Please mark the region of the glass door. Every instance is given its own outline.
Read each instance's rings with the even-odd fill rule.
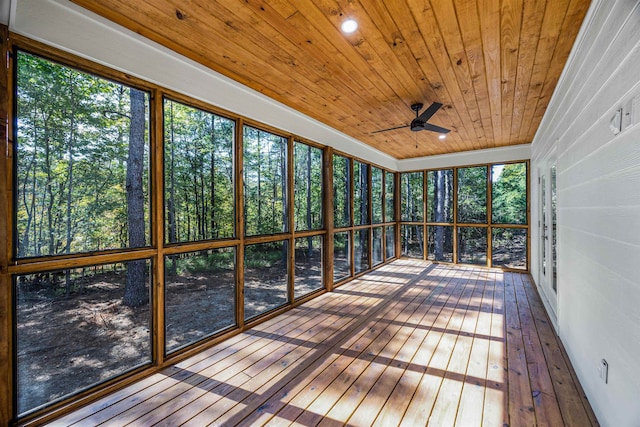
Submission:
[[[557,279],[557,253],[556,246],[557,240],[556,236],[557,232],[556,195],[556,166],[554,161],[551,165],[540,170],[539,189],[539,196],[540,218],[539,226],[540,246],[540,285],[554,315],[556,315],[558,282]]]

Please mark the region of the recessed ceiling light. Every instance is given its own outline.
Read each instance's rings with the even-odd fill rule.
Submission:
[[[348,19],[342,23],[341,28],[344,33],[348,34],[352,33],[357,30],[358,26],[358,24],[355,20],[351,19]]]
[[[446,136],[445,134],[441,134],[437,137],[441,140],[443,140],[447,137]]]

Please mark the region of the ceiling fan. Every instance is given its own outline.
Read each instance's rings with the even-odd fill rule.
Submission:
[[[450,132],[450,130],[439,126],[428,123],[426,122],[442,107],[442,103],[434,102],[419,115],[419,111],[423,108],[423,103],[415,103],[411,105],[411,109],[416,112],[416,118],[412,121],[410,125],[399,126],[371,132],[373,134],[408,127],[410,127],[411,131],[417,132],[418,131],[427,130],[443,134]]]

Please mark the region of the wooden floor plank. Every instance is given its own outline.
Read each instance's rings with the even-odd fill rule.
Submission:
[[[482,425],[482,414],[484,403],[484,391],[486,387],[486,378],[490,338],[490,323],[493,295],[493,283],[488,283],[487,279],[489,275],[485,272],[478,272],[476,287],[477,294],[472,302],[477,308],[475,323],[475,328],[470,334],[471,350],[462,388],[455,425],[459,426]]]
[[[563,421],[558,404],[558,399],[554,390],[538,333],[531,312],[524,287],[521,275],[514,275],[514,285],[519,316],[527,361],[529,375],[536,418],[539,425],[561,425]]]
[[[512,425],[536,425],[535,410],[533,404],[531,385],[529,381],[529,376],[523,337],[519,318],[514,286],[514,273],[505,273],[505,318],[506,324],[508,380],[509,412],[509,418]]]
[[[436,264],[427,261],[402,259],[385,266],[212,347],[50,423],[56,426],[93,426],[264,425],[381,426],[412,425],[463,426],[542,425],[598,425],[529,276],[485,268]]]
[[[551,323],[536,289],[527,276],[521,276],[526,295],[542,345],[542,349],[558,403],[563,418],[563,422],[567,425],[597,425],[597,421],[593,412],[569,362],[558,337],[553,329]]]
[[[450,275],[447,287],[435,301],[432,308],[422,320],[424,327],[417,329],[417,334],[421,341],[420,345],[415,353],[411,358],[409,366],[402,373],[383,406],[374,422],[377,426],[396,425],[402,419],[418,387],[439,342],[447,322],[448,316],[448,308],[459,295],[463,285],[461,281],[454,281]],[[361,405],[358,413],[354,414],[353,421],[359,420],[358,416],[362,417],[367,420],[368,407]],[[441,276],[438,280],[444,280]],[[367,425],[364,421],[361,425]]]
[[[492,313],[491,318],[489,351],[484,404],[483,413],[483,423],[487,425],[509,425],[507,369],[507,359],[505,330],[504,289],[504,274],[500,272],[493,272],[493,290]]]
[[[453,300],[448,302],[436,321],[437,329],[441,331],[436,333],[438,343],[436,348],[425,365],[426,369],[406,411],[400,423],[404,426],[412,426],[422,424],[429,419],[441,385],[444,379],[463,318],[457,307],[464,304],[464,300],[472,291],[469,283],[464,276],[466,269],[460,269],[454,280],[461,283],[457,293],[452,295]]]

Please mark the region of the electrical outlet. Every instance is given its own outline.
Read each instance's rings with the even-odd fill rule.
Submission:
[[[608,363],[605,359],[601,359],[600,363],[598,367],[599,377],[603,380],[605,384],[608,383]]]

